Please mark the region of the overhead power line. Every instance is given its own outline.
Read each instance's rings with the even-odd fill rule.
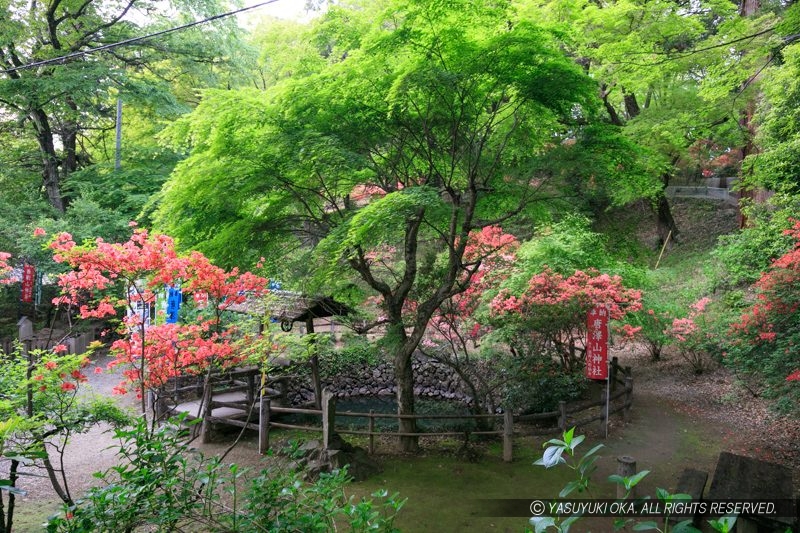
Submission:
[[[214,21],[268,5],[276,2],[279,0],[269,0],[253,5],[228,12],[212,16],[205,19],[149,34],[120,41],[84,50],[45,60],[30,63],[7,69],[0,69],[0,72],[7,74],[12,72],[34,68],[51,64],[62,64],[73,58],[82,57],[115,48],[132,44],[175,32]]]

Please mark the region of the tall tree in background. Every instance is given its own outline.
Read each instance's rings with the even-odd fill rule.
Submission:
[[[159,219],[164,228],[187,244],[196,244],[207,253],[248,257],[272,247],[284,257],[290,246],[310,245],[317,274],[327,273],[327,286],[341,285],[349,270],[365,292],[379,295],[394,359],[399,414],[414,413],[412,356],[434,313],[446,300],[467,289],[483,258],[464,258],[471,232],[522,216],[533,202],[548,197],[548,174],[535,171],[554,144],[567,135],[569,124],[591,115],[597,87],[564,55],[546,31],[518,17],[505,2],[454,1],[444,5],[414,0],[389,2],[383,15],[371,20],[365,35],[345,35],[349,26],[325,26],[331,19],[362,18],[370,11],[332,7],[318,24],[336,33],[316,34],[326,61],[320,72],[286,80],[264,93],[249,91],[208,92],[197,110],[174,128],[177,141],[191,143],[191,156],[179,165],[164,192]],[[417,445],[414,420],[402,418],[403,448],[412,451]]]
[[[771,31],[777,20],[777,14],[767,11],[753,14],[749,3],[743,2],[741,6],[727,1],[706,0],[695,3],[690,9],[680,2],[662,1],[617,0],[601,4],[589,1],[567,2],[534,2],[519,0],[520,5],[532,16],[535,12],[560,31],[570,52],[600,84],[601,98],[611,123],[622,127],[629,138],[660,153],[665,165],[662,177],[665,186],[673,176],[700,177],[702,169],[717,158],[738,162],[742,157],[736,151],[748,142],[750,133],[742,122],[754,94],[752,79],[764,65],[765,53],[773,44]],[[663,237],[670,231],[678,231],[663,193],[656,197],[657,214]]]
[[[177,101],[170,89],[175,80],[185,76],[197,75],[198,71],[213,72],[208,66],[220,62],[236,38],[231,21],[219,22],[203,31],[194,30],[113,48],[101,53],[86,54],[91,49],[141,36],[224,11],[218,3],[188,0],[170,4],[141,0],[83,1],[46,0],[42,2],[21,0],[13,0],[4,4],[0,22],[0,120],[5,128],[23,136],[30,135],[35,142],[42,188],[50,205],[58,212],[65,212],[64,184],[71,174],[91,162],[90,140],[95,132],[113,129],[116,97],[124,96],[128,101],[161,105],[176,105]],[[55,58],[65,58],[53,63],[41,63]]]
[[[756,141],[760,151],[744,160],[745,171],[751,186],[797,195],[800,184],[800,4],[795,3],[787,11],[784,19],[776,29],[777,36],[780,40],[780,48],[773,50],[773,67],[763,73],[762,95],[755,119],[758,130]]]

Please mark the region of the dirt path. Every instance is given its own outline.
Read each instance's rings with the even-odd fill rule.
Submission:
[[[675,354],[667,354],[662,361],[654,362],[640,352],[625,350],[618,353],[622,365],[631,365],[634,371],[634,403],[632,420],[622,433],[622,439],[609,439],[619,451],[640,458],[642,463],[662,464],[673,476],[688,464],[713,474],[719,452],[725,451],[785,465],[792,469],[795,481],[795,495],[800,494],[800,421],[776,415],[771,411],[767,402],[753,396],[739,385],[728,370],[718,366],[700,375],[693,374],[688,363]],[[660,477],[654,471],[654,478]]]

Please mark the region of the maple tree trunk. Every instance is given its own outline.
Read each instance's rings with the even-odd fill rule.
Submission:
[[[415,411],[414,406],[414,385],[412,363],[412,356],[414,349],[409,342],[405,342],[399,349],[394,360],[394,368],[397,387],[397,415],[413,415]],[[399,452],[418,452],[418,436],[400,436],[399,441]],[[415,418],[399,418],[398,425],[399,433],[415,433],[417,427]]]
[[[741,115],[739,123],[742,131],[746,131],[747,135],[745,143],[741,149],[741,156],[742,162],[749,155],[753,154],[756,150],[753,140],[756,132],[753,118],[755,103],[751,100]],[[739,16],[746,17],[753,16],[760,7],[760,0],[741,0],[739,12]],[[743,228],[748,225],[748,221],[741,209],[741,200],[747,198],[751,200],[755,198],[755,191],[749,190],[740,191],[740,201],[738,217],[739,227]]]
[[[760,0],[741,0],[739,12],[740,16],[750,16],[754,14],[760,7]]]
[[[628,92],[623,89],[623,96],[625,108],[629,119],[633,119],[639,115],[641,110],[635,95],[636,94]]]
[[[659,237],[662,245],[669,238],[674,239],[679,233],[677,226],[671,212],[668,200],[662,192],[657,199],[657,225]]]

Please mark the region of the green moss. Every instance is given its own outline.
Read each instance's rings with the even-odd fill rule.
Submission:
[[[553,498],[572,477],[573,472],[567,468],[546,469],[532,464],[541,452],[541,445],[528,439],[516,439],[514,463],[502,462],[498,444],[490,447],[479,462],[469,462],[453,456],[405,457],[393,457],[385,459],[383,473],[364,482],[352,483],[346,490],[357,497],[367,496],[383,487],[408,499],[395,524],[404,532],[451,531],[523,531],[528,522],[527,517],[485,517],[487,503],[481,499]]]

